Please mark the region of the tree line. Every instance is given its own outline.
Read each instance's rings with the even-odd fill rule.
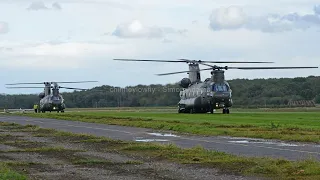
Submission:
[[[255,79],[251,80],[247,79],[235,79],[228,81],[232,90],[232,96],[235,107],[275,107],[286,106],[290,101],[305,100],[310,100],[320,104],[320,76],[310,76],[308,77],[286,78],[275,79],[277,78],[265,79]],[[67,108],[84,108],[107,107],[139,107],[162,106],[176,106],[180,99],[179,92],[182,88],[177,83],[163,85],[159,84],[130,86],[124,87],[115,87],[107,85],[96,87],[90,90],[69,92],[62,93],[63,97],[64,97]],[[32,108],[34,103],[38,103],[40,99],[39,100],[38,94],[24,94],[8,95],[2,94],[0,97],[0,107],[5,108]]]

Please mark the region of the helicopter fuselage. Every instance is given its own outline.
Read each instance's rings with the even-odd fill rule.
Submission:
[[[65,106],[64,100],[62,96],[60,94],[58,95],[48,95],[44,97],[40,100],[40,110],[41,112],[52,111],[57,111],[64,112]]]
[[[178,104],[179,108],[179,113],[205,113],[209,112],[213,113],[213,109],[227,109],[232,106],[232,91],[230,88],[229,84],[225,81],[217,83],[212,81],[211,79],[208,79],[204,82],[199,82],[191,85],[186,89],[182,90],[180,93],[180,100]]]

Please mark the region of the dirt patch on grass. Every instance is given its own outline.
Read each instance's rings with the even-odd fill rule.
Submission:
[[[30,179],[70,179],[77,180],[88,179],[92,180],[97,179],[111,179],[109,180],[128,179],[146,180],[153,179],[178,179],[200,179],[204,180],[221,179],[243,179],[243,177],[232,175],[218,174],[218,170],[211,168],[206,168],[195,165],[184,165],[165,161],[163,158],[154,158],[142,157],[141,154],[137,155],[118,151],[120,147],[130,143],[117,141],[85,135],[74,134],[49,130],[40,129],[34,126],[21,126],[14,124],[8,124],[0,123],[0,140],[2,144],[0,147],[0,161],[4,163],[13,170],[25,175]],[[253,180],[259,178],[249,178]]]

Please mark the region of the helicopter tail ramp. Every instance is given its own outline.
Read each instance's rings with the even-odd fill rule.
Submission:
[[[33,109],[4,109],[3,113],[24,113],[34,111]]]

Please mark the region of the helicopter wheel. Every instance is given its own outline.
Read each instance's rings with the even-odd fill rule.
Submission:
[[[64,110],[61,110],[61,113],[64,113]]]
[[[229,114],[230,113],[229,109],[225,108],[223,110],[223,114]]]
[[[209,111],[212,115],[214,113],[214,109],[211,107],[210,106]]]

